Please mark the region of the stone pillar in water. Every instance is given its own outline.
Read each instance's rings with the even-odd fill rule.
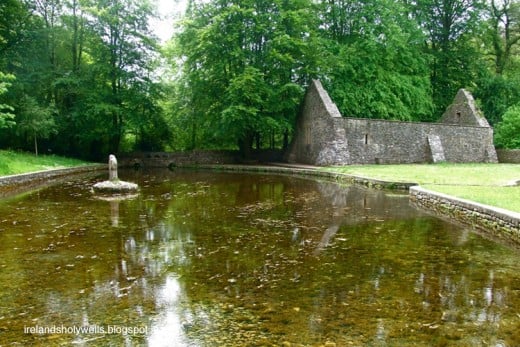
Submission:
[[[117,165],[117,160],[115,156],[115,155],[110,154],[109,157],[108,165],[109,173],[109,181],[118,180]]]

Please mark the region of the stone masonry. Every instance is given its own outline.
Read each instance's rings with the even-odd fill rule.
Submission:
[[[297,123],[295,135],[286,155],[286,160],[291,163],[299,163],[323,166],[330,165],[401,163],[418,163],[446,161],[451,162],[497,162],[497,157],[493,142],[493,130],[478,110],[470,93],[462,89],[458,93],[452,105],[448,107],[440,123],[427,123],[394,121],[343,117],[319,81],[315,80],[310,86],[306,94]]]
[[[520,214],[515,212],[477,203],[424,189],[418,186],[410,187],[410,199],[413,204],[433,212],[438,215],[450,218],[484,231],[488,235],[511,242],[516,244],[520,244]]]

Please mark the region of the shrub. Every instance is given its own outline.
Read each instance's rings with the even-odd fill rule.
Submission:
[[[496,125],[495,130],[495,142],[496,146],[502,148],[513,149],[520,148],[520,105],[516,105],[509,108],[504,114],[501,122]]]

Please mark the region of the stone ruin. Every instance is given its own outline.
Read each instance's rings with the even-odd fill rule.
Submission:
[[[298,163],[322,166],[333,165],[368,164],[387,164],[442,162],[497,162],[497,157],[493,142],[493,130],[476,106],[473,98],[468,91],[461,89],[438,123],[407,122],[343,117],[319,81],[314,80],[308,89],[298,119],[294,138],[286,154],[286,160],[291,163]]]

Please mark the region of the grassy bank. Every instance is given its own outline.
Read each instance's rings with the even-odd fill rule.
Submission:
[[[391,165],[369,165],[326,168],[326,170],[373,178],[401,182],[415,182],[427,189],[514,211],[520,212],[520,187],[507,186],[513,182],[520,180],[520,165],[516,164],[445,164]]]
[[[10,175],[31,172],[52,169],[64,168],[86,164],[88,164],[80,160],[50,155],[42,155],[36,156],[32,154],[10,151],[0,150],[0,176]]]

